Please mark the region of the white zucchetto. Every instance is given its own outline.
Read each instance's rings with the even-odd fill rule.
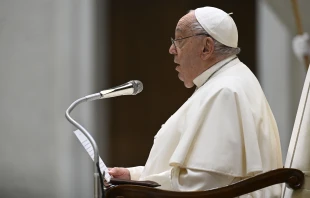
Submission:
[[[227,46],[235,48],[238,47],[238,31],[236,25],[234,21],[230,16],[229,14],[220,9],[212,7],[203,7],[201,8],[197,8],[195,11],[195,15],[197,20],[200,24],[205,30],[208,34],[221,43]]]

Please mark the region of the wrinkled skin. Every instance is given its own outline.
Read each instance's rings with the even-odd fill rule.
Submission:
[[[174,61],[177,65],[176,70],[179,74],[178,75],[179,79],[184,82],[185,87],[190,88],[194,86],[193,80],[202,73],[214,64],[219,61],[218,59],[213,56],[214,46],[214,42],[212,38],[203,35],[191,37],[180,41],[175,41],[176,47],[173,45],[170,46],[169,51],[170,54],[174,55]],[[202,32],[196,32],[192,30],[190,24],[197,20],[196,19],[193,11],[192,11],[180,19],[176,27],[175,32],[175,39],[178,39],[197,34]]]
[[[109,173],[112,177],[116,178],[129,180],[131,179],[129,170],[126,168],[115,167],[113,168],[109,168]]]

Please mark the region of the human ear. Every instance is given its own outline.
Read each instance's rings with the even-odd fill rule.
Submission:
[[[201,56],[203,60],[206,60],[207,59],[213,54],[214,50],[214,40],[212,38],[208,37],[207,37],[203,39],[203,48]]]

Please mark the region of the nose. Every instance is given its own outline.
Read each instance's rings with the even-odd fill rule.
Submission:
[[[172,43],[169,49],[169,53],[173,55],[176,55],[177,53],[177,52],[175,47]]]

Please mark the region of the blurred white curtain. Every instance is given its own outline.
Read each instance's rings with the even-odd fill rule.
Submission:
[[[7,198],[23,197],[66,198],[92,197],[93,190],[92,165],[91,161],[72,133],[74,129],[64,117],[65,111],[72,102],[80,97],[94,92],[95,60],[95,0],[0,0],[0,90],[1,96],[0,111],[0,197]],[[93,104],[85,104],[75,110],[72,115],[94,134],[95,130]]]
[[[293,27],[283,22],[292,17],[288,11],[291,5],[290,2],[284,3],[279,0],[272,1],[270,0],[258,0],[257,3],[257,53],[258,77],[273,112],[279,128],[281,143],[283,158],[285,161],[291,135],[300,96],[306,73],[303,65],[296,60],[292,51],[292,40],[295,30],[291,28]],[[287,12],[285,17],[281,14],[285,9]]]

